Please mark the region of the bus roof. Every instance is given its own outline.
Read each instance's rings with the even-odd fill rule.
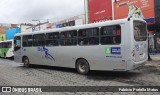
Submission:
[[[87,28],[98,27],[108,25],[113,25],[120,24],[124,23],[128,21],[126,17],[125,19],[112,20],[103,22],[95,23],[81,25],[77,26],[73,26],[60,28],[53,29],[45,30],[38,31],[30,32],[19,33],[14,36],[28,35],[36,34],[45,33],[56,32],[60,32],[72,30],[86,29]]]
[[[10,40],[0,41],[0,43],[3,42],[10,42],[14,40],[12,39]]]

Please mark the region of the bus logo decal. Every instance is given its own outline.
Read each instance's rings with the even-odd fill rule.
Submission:
[[[111,50],[111,54],[113,54],[120,55],[121,53],[121,48],[119,47],[112,47]]]
[[[136,51],[139,51],[139,45],[135,45]]]
[[[105,48],[105,54],[111,54],[111,48]]]
[[[120,55],[121,53],[121,47],[110,47],[112,48],[108,47],[106,48],[105,49],[105,54],[107,54]]]
[[[147,44],[146,45],[145,43],[144,48],[147,48]]]
[[[54,60],[55,61],[54,57],[50,54],[48,53],[49,51],[47,48],[43,47],[38,47],[38,51],[44,52],[45,54],[45,58],[47,59]]]

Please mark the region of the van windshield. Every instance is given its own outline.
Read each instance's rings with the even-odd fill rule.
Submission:
[[[147,32],[146,23],[138,21],[134,21],[134,37],[135,41],[146,41],[147,39]]]

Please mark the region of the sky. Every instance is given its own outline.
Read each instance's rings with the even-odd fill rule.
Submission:
[[[55,21],[61,19],[78,15],[84,14],[84,0],[0,0],[0,23],[25,23],[32,22],[32,20],[36,20],[47,21],[48,18],[49,20],[50,21]]]

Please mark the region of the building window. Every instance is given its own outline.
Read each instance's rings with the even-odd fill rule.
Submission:
[[[61,45],[64,46],[70,46],[77,45],[77,31],[75,30],[71,30],[73,31],[69,31],[61,32]]]
[[[46,36],[46,46],[58,46],[59,44],[59,32],[55,32],[53,33],[47,33]]]
[[[27,36],[23,36],[23,47],[28,47],[32,46],[32,35],[25,35]]]
[[[98,45],[99,43],[99,28],[91,28],[89,29],[85,29],[79,30],[78,35],[78,41],[79,45]]]
[[[33,46],[45,46],[45,34],[36,34],[34,35],[33,36]]]
[[[117,26],[105,26],[101,28],[101,31],[100,35],[101,33],[101,37],[100,41],[102,45],[107,45],[120,44],[121,42],[121,29],[120,25],[115,25]]]

